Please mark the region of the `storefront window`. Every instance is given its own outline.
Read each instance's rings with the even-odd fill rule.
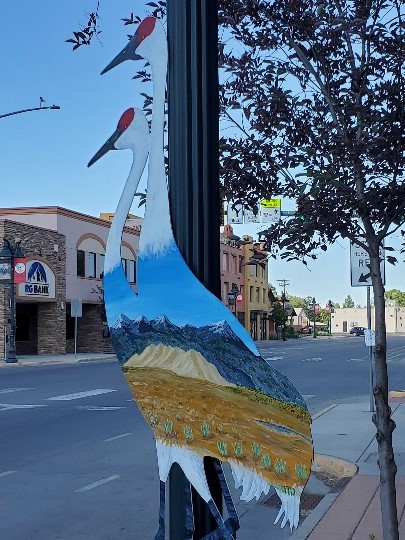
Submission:
[[[98,269],[98,274],[100,279],[103,277],[104,273],[104,269],[105,255],[103,254],[99,254]]]
[[[96,276],[96,253],[91,252],[87,252],[87,267],[88,271],[87,273],[88,277],[93,278],[97,277]]]
[[[77,276],[81,277],[85,277],[85,252],[82,250],[77,250]]]
[[[136,281],[136,261],[134,260],[128,260],[128,266],[127,264],[128,269],[128,273],[127,276],[130,283],[135,283]]]

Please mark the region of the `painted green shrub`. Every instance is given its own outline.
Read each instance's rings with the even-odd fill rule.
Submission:
[[[153,427],[155,427],[158,423],[158,417],[156,413],[155,412],[151,412],[149,416],[150,422]]]
[[[252,450],[254,459],[255,459],[259,458],[262,452],[262,450],[261,445],[255,442],[253,443],[252,444]]]
[[[232,445],[236,457],[241,458],[243,457],[243,448],[242,443],[236,442]]]
[[[270,456],[266,453],[265,453],[261,456],[262,466],[265,468],[270,468],[272,463]]]
[[[275,462],[274,467],[276,474],[281,475],[285,474],[287,469],[287,464],[284,460],[277,458]]]
[[[225,457],[228,455],[227,448],[227,443],[223,441],[219,441],[217,444],[218,449],[221,456]]]
[[[200,430],[201,432],[204,437],[209,437],[211,434],[211,426],[209,423],[205,422],[203,422],[202,424],[201,422]]]
[[[296,464],[295,467],[296,476],[300,479],[306,479],[308,475],[306,465],[302,464]]]
[[[216,428],[218,432],[219,433],[223,433],[224,431],[223,425],[222,423],[218,423],[217,426],[217,428]]]
[[[193,441],[194,437],[193,436],[192,428],[191,427],[186,425],[183,430],[184,434],[186,438],[187,442],[189,442]]]
[[[172,420],[168,419],[167,418],[164,422],[164,428],[167,434],[171,435],[172,433],[173,435],[173,424]]]
[[[177,412],[179,413],[176,413],[176,418],[177,420],[181,420],[182,416],[181,418],[181,413]]]

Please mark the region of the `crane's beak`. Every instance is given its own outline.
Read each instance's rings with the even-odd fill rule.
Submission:
[[[115,57],[101,73],[101,75],[105,73],[121,63],[127,60],[140,60],[143,58],[137,54],[136,50],[140,42],[136,31],[134,35],[130,40],[126,47],[124,47],[120,53]]]
[[[122,133],[122,131],[118,129],[114,132],[114,133],[99,150],[88,163],[88,167],[90,167],[110,150],[116,150],[115,146],[114,145]]]

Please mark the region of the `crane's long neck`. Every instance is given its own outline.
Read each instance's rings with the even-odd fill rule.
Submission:
[[[168,194],[164,160],[164,117],[167,68],[167,51],[157,58],[150,61],[153,80],[153,93],[152,124],[150,142],[150,150],[147,193],[147,200],[140,243],[140,256],[159,255],[169,246],[173,238],[170,217]]]
[[[123,230],[128,214],[146,162],[147,151],[144,156],[134,156],[134,160],[122,193],[113,219],[108,238],[105,257],[104,272],[106,274],[112,271],[121,264],[121,242]]]

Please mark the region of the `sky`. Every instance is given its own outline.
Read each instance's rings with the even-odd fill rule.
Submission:
[[[30,112],[0,119],[0,207],[57,205],[97,217],[102,212],[114,211],[129,171],[132,158],[131,151],[110,153],[88,170],[88,161],[113,132],[122,113],[130,106],[142,107],[141,92],[146,90],[138,80],[132,80],[137,64],[128,62],[100,77],[100,72],[128,41],[126,35],[134,32],[136,26],[124,26],[121,20],[132,12],[142,17],[150,13],[145,0],[102,0],[100,7],[100,42],[96,41],[89,47],[84,46],[73,52],[71,45],[65,42],[79,26],[87,22],[86,12],[94,11],[96,0],[72,0],[63,3],[52,0],[20,0],[12,3],[0,0],[0,115],[27,108],[38,107],[42,96],[46,100],[44,106],[59,105],[62,109]],[[349,293],[356,304],[366,305],[366,287],[350,287],[350,246],[343,239],[306,267],[301,263],[270,259],[269,281],[277,286],[279,278],[289,280],[288,293],[300,296],[312,296],[323,306],[330,299],[341,304]],[[395,267],[387,264],[387,289],[397,288],[405,291],[403,255],[400,264]],[[235,233],[255,236],[263,227],[256,225],[235,226]],[[132,210],[134,214],[142,215],[135,201]],[[399,239],[388,245],[399,246]],[[144,190],[145,179],[138,190]]]

